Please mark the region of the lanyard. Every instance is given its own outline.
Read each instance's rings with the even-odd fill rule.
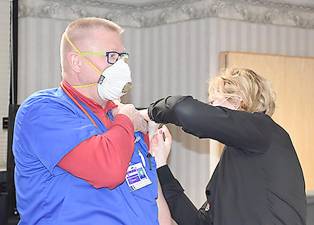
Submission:
[[[101,121],[91,112],[89,108],[82,103],[80,104],[78,100],[74,98],[66,88],[65,88],[63,82],[62,84],[62,81],[60,85],[62,89],[66,94],[81,110],[89,119],[95,127],[103,131],[103,132],[107,130],[107,129]],[[142,132],[135,132],[134,137],[135,135],[135,144],[139,144],[142,149],[146,149],[148,153],[148,149],[147,146],[143,140],[143,134],[140,133]],[[107,114],[110,120],[113,121],[114,118],[113,117],[112,113],[109,111]],[[149,159],[150,168],[151,168],[151,164],[150,159],[151,156],[149,152],[147,156]]]
[[[88,112],[88,108],[86,105],[85,107],[76,100],[64,86],[64,83],[63,85],[62,81],[60,85],[62,89],[66,94],[79,108],[83,113],[87,116],[94,126],[100,129],[103,128],[102,130],[106,129],[102,122],[98,121],[98,125],[97,123],[93,117],[91,116],[92,112]],[[110,120],[113,120],[113,117],[111,113],[108,113],[108,116]]]

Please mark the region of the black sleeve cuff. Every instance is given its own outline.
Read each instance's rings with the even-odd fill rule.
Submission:
[[[169,168],[168,165],[165,165],[157,169],[158,178],[161,185],[164,185],[170,183],[176,182],[176,180]]]
[[[174,111],[175,106],[183,101],[187,98],[190,97],[191,99],[191,96],[168,96],[168,97],[160,99],[155,102],[151,103],[149,107],[148,108],[148,114],[149,118],[157,123],[164,123],[164,124],[168,123],[172,123],[178,125],[180,125],[177,120],[176,117],[177,116],[175,112]]]

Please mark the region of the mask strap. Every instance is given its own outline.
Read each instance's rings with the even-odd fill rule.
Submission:
[[[79,103],[71,94],[66,88],[63,83],[62,81],[60,85],[62,89],[65,92],[69,98],[71,98],[71,99],[84,113],[89,119],[95,127],[98,127],[95,121],[94,120],[90,115],[85,109],[85,108],[80,105],[82,104],[79,104]]]
[[[231,98],[238,98],[239,102],[240,103],[236,105],[230,102],[228,103],[231,104],[234,108],[234,110],[238,110],[241,106],[241,104],[242,98],[239,96],[226,96],[224,100],[219,103],[222,104],[229,100]]]
[[[74,85],[71,87],[80,88],[85,88],[95,86],[99,83],[90,83],[92,84],[80,85]]]
[[[81,53],[81,52],[73,43],[69,38],[65,32],[64,36],[67,41],[71,46],[79,55],[84,57],[86,63],[94,69],[97,74],[101,74],[101,72],[94,63],[93,63]],[[79,85],[74,86],[72,87],[80,88],[94,86],[98,84],[99,83],[91,83],[93,84]]]

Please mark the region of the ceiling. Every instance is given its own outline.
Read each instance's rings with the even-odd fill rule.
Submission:
[[[91,16],[95,16],[109,19],[116,22],[120,25],[134,27],[148,27],[179,22],[188,20],[212,17],[246,21],[253,23],[258,23],[278,25],[293,26],[314,29],[314,0],[21,0],[22,4],[19,10],[20,17],[38,17],[64,19],[72,20],[76,18]]]
[[[272,2],[285,3],[297,5],[310,6],[314,6],[314,0],[271,0]]]
[[[178,3],[189,2],[193,2],[193,0],[132,0],[101,0],[104,2],[108,3],[112,3],[126,5],[130,5],[137,6],[154,4],[167,3]],[[314,0],[269,0],[267,1],[279,3],[284,3],[297,5],[306,6],[313,6],[314,8]],[[195,1],[200,1],[198,0],[194,0]]]
[[[250,4],[254,5],[257,4],[257,5],[261,4],[265,6],[269,3],[273,3],[286,4],[294,5],[302,8],[302,6],[308,8],[314,8],[314,0],[58,0],[57,1],[70,4],[76,4],[90,6],[94,6],[98,7],[101,6],[105,6],[108,8],[132,8],[144,10],[149,9],[155,8],[153,9],[163,8],[171,6],[181,6],[185,4],[191,4],[195,3],[196,4],[200,2],[215,2],[219,3],[219,1],[232,3],[235,2],[241,2]],[[54,2],[57,0],[43,0],[41,1]],[[29,0],[34,1],[36,0]],[[29,1],[25,0],[23,1]]]
[[[122,4],[134,5],[143,4],[150,4],[158,2],[161,2],[157,0],[131,0],[133,1],[127,0],[104,0],[105,2],[109,2],[113,3]],[[167,2],[167,1],[170,2],[173,0],[161,0]]]
[[[115,3],[118,4],[135,5],[153,4],[163,2],[182,2],[182,0],[181,1],[171,0],[130,0],[132,1],[128,0],[102,0],[105,2]]]

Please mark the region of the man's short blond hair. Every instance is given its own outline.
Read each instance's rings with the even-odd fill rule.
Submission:
[[[212,101],[215,97],[220,96],[225,96],[229,97],[230,101],[235,100],[232,98],[240,98],[242,102],[241,106],[242,110],[250,112],[263,112],[271,116],[272,116],[275,110],[275,94],[273,90],[270,82],[261,76],[257,74],[252,70],[248,69],[234,68],[232,69],[227,69],[221,72],[215,77],[210,81],[209,90],[209,101]]]
[[[63,34],[61,39],[60,46],[61,67],[64,68],[64,63],[65,55],[69,50],[73,50],[69,43],[68,42],[65,37],[67,34],[67,36],[74,44],[75,45],[78,41],[90,38],[90,36],[91,32],[95,29],[102,28],[107,31],[110,31],[115,32],[120,34],[123,33],[123,29],[120,26],[113,22],[106,19],[99,18],[93,17],[87,17],[85,18],[81,18],[73,21],[68,25]]]

